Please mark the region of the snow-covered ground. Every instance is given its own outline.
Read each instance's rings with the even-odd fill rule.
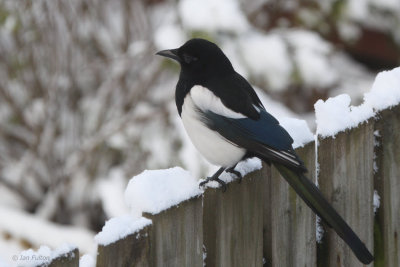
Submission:
[[[72,244],[78,247],[81,253],[88,253],[95,254],[97,247],[93,239],[94,233],[84,228],[55,224],[18,210],[0,206],[0,233],[2,238],[0,238],[0,267],[2,261],[10,266],[23,263],[14,261],[13,256],[18,255],[29,245],[38,248],[42,245],[48,246],[42,250],[47,255],[51,248],[56,249],[60,247],[64,247],[64,243]]]

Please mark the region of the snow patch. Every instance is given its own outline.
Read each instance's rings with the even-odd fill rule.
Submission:
[[[155,35],[155,44],[158,49],[170,49],[177,48],[184,44],[186,39],[186,37],[183,30],[180,26],[173,24],[169,24],[165,25],[162,25],[156,30]]]
[[[378,74],[373,84],[371,91],[364,94],[364,102],[358,106],[354,106],[350,105],[351,101],[350,96],[345,94],[330,98],[325,101],[319,100],[314,104],[316,116],[317,131],[320,136],[324,137],[333,136],[342,131],[356,127],[361,123],[366,121],[371,117],[375,116],[376,112],[396,105],[400,103],[400,67],[399,67],[389,71],[384,71]]]
[[[302,79],[307,86],[328,87],[334,84],[337,80],[337,75],[329,59],[329,54],[333,50],[331,45],[325,41],[317,34],[313,32],[304,30],[287,31],[286,37],[291,46],[294,48],[294,60]]]
[[[66,243],[72,243],[78,246],[83,253],[90,253],[94,252],[96,248],[93,242],[93,233],[85,229],[71,226],[63,226],[56,224],[26,213],[0,206],[0,230],[9,233],[13,238],[18,239],[25,240],[37,246],[41,244],[45,244],[54,248]],[[39,231],[32,231],[32,229],[42,229]]]
[[[107,178],[103,179],[99,179],[96,185],[98,189],[97,191],[102,202],[104,210],[106,214],[109,218],[112,217],[120,216],[129,212],[129,210],[125,204],[123,196],[124,191],[126,187],[127,181],[125,178],[125,174],[121,168],[112,168]]]
[[[52,251],[48,246],[42,246],[36,251],[29,249],[21,252],[17,257],[17,262],[16,260],[18,266],[30,267],[45,265],[49,264],[53,260],[62,256],[72,257],[73,255],[72,251],[78,247],[68,244],[64,244]]]
[[[203,267],[207,266],[206,265],[206,261],[205,263],[207,257],[207,253],[205,245],[203,243]]]
[[[234,33],[241,33],[248,29],[249,25],[243,12],[241,11],[239,3],[237,0],[221,0],[217,1],[211,0],[182,0],[184,1],[179,1],[178,6],[180,16],[182,20],[182,24],[190,30],[197,30],[211,32],[217,32],[222,31]]]
[[[393,69],[394,70],[379,72],[373,84],[370,92],[365,93],[364,98],[364,102],[366,103],[376,111],[384,110],[384,109],[392,107],[400,103],[400,67]]]
[[[10,266],[6,261],[1,258],[0,259],[0,267],[9,267]],[[204,264],[203,265],[204,267]]]
[[[137,216],[140,216],[142,212],[156,214],[161,212],[184,201],[202,194],[203,191],[199,188],[198,181],[187,171],[179,167],[174,167],[174,168],[159,170],[146,170],[131,179],[128,184],[125,194],[125,200],[132,213]]]
[[[373,209],[375,214],[377,210],[380,206],[380,196],[378,194],[377,190],[374,190],[373,201]]]
[[[249,158],[245,160],[238,163],[235,169],[241,173],[243,177],[248,174],[257,170],[260,170],[262,167],[262,163],[260,159],[255,157],[251,158]]]
[[[351,100],[349,95],[345,94],[340,95],[326,100],[327,101],[318,100],[314,105],[316,115],[317,131],[320,136],[325,137],[334,136],[338,133],[346,129],[350,129],[356,127],[361,123],[365,121],[374,116],[374,111],[369,105],[363,104],[359,106],[351,106],[350,104]]]
[[[94,238],[97,243],[101,245],[105,246],[124,238],[129,235],[138,232],[145,227],[151,224],[152,222],[151,220],[143,217],[136,218],[130,214],[112,218],[106,222],[102,229],[102,231],[97,234]]]
[[[96,265],[96,261],[94,257],[92,255],[88,254],[85,254],[80,258],[79,263],[79,267],[95,267]]]
[[[290,135],[293,139],[294,140],[293,144],[293,148],[295,149],[299,147],[302,147],[308,143],[314,140],[314,136],[307,124],[306,121],[294,118],[280,118],[279,121],[281,125]]]
[[[242,53],[242,59],[245,65],[249,69],[249,73],[253,74],[257,80],[261,80],[261,82],[267,82],[271,90],[277,91],[286,89],[292,72],[292,65],[287,47],[282,37],[276,34],[272,34],[266,35],[257,33],[243,35],[239,40],[239,46]]]
[[[260,170],[262,167],[262,162],[259,158],[255,157],[251,158],[249,158],[243,161],[241,161],[236,165],[235,170],[240,172],[243,177],[248,174],[255,171]],[[236,175],[231,173],[223,172],[220,176],[219,178],[227,184],[239,178]],[[208,188],[219,188],[220,184],[215,181],[211,181],[204,185]],[[217,169],[214,170],[217,171]]]

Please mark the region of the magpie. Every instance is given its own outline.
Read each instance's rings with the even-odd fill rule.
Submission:
[[[373,257],[364,244],[344,220],[327,201],[314,183],[305,176],[307,169],[292,147],[293,139],[272,115],[268,113],[249,82],[235,71],[230,61],[217,45],[207,40],[195,38],[188,41],[179,48],[159,51],[157,55],[173,59],[179,63],[181,68],[178,82],[176,87],[175,98],[177,109],[187,133],[194,145],[205,158],[211,163],[221,167],[215,174],[207,178],[205,182],[213,180],[225,184],[218,178],[224,170],[240,176],[240,173],[234,170],[237,163],[247,158],[257,156],[269,165],[273,164],[290,185],[311,209],[346,242],[361,262],[367,264],[373,261]]]

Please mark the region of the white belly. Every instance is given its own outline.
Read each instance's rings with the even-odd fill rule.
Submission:
[[[192,142],[199,152],[212,164],[224,167],[229,167],[234,165],[242,159],[246,152],[245,149],[236,146],[232,144],[216,132],[206,127],[202,121],[201,122],[198,115],[196,112],[196,106],[192,98],[191,93],[189,93],[185,98],[182,108],[181,119],[182,117],[183,124]]]

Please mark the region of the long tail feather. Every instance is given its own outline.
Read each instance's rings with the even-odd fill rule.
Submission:
[[[282,165],[274,163],[274,165],[290,185],[312,210],[324,221],[335,230],[338,235],[343,239],[352,250],[358,259],[364,264],[368,264],[373,261],[373,257],[364,244],[349,226],[328,202],[314,183],[309,180],[304,174],[298,174]]]

